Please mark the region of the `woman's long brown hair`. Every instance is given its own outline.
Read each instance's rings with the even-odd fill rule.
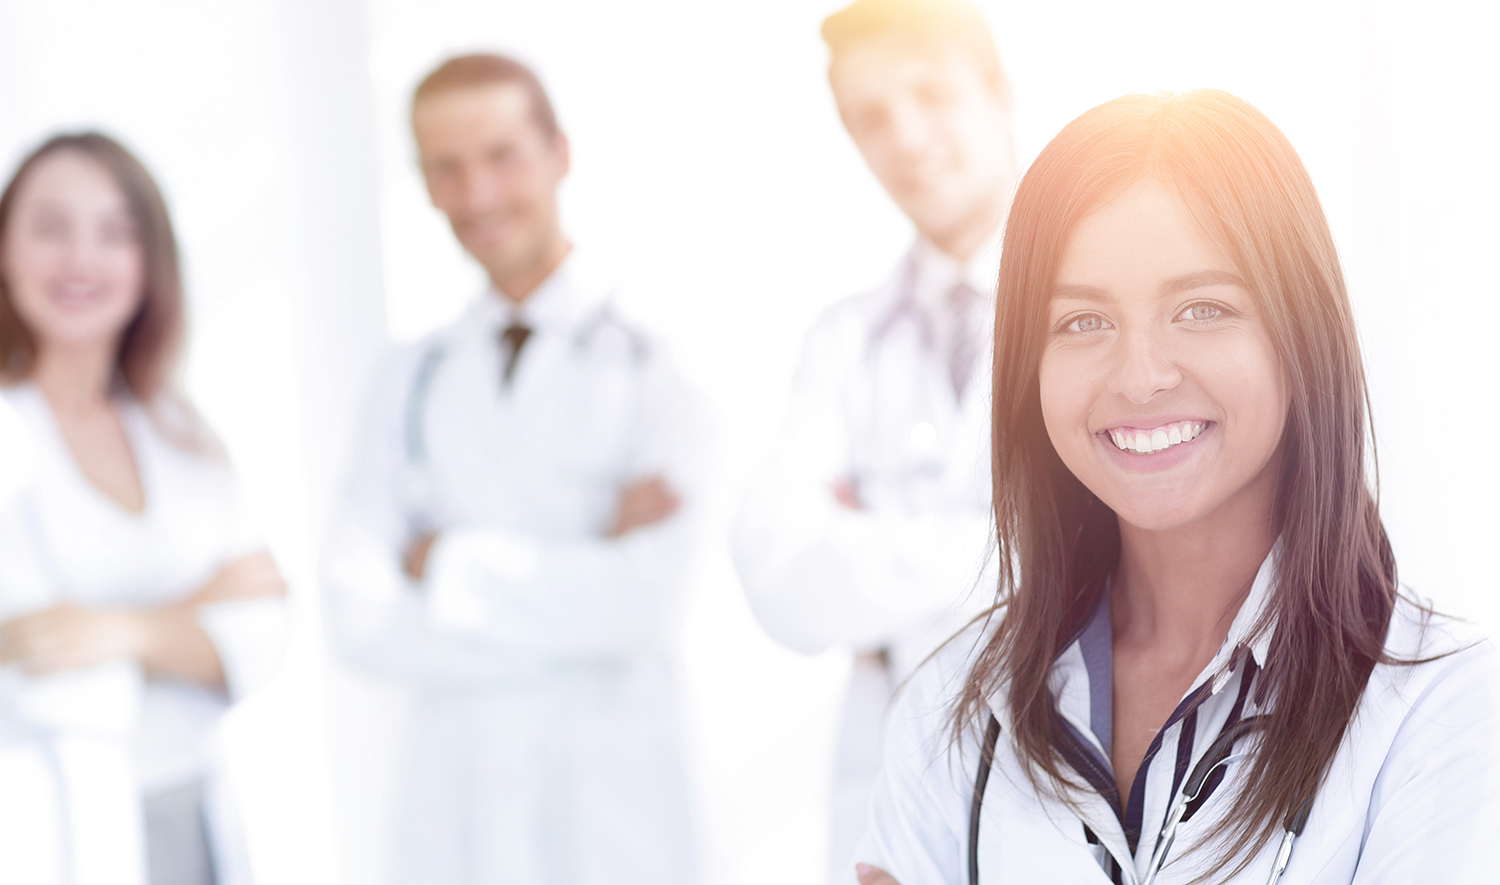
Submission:
[[[183,296],[177,243],[162,193],[145,167],[117,141],[97,131],[53,136],[24,159],[0,196],[0,244],[4,241],[19,189],[30,172],[45,159],[61,152],[73,152],[87,157],[102,166],[123,194],[144,261],[144,291],[141,305],[122,335],[116,362],[117,372],[134,397],[143,404],[153,405],[169,383],[183,337]],[[35,338],[17,313],[4,279],[0,274],[0,377],[13,382],[29,377],[37,356]]]
[[[1207,236],[1226,247],[1266,320],[1290,390],[1275,511],[1281,543],[1268,608],[1254,632],[1274,631],[1255,696],[1269,711],[1244,783],[1252,785],[1229,812],[1227,851],[1213,863],[1217,871],[1238,856],[1241,867],[1298,805],[1313,797],[1329,768],[1374,666],[1385,659],[1384,640],[1396,597],[1395,563],[1366,475],[1367,396],[1355,327],[1334,243],[1311,181],[1288,140],[1262,113],[1231,94],[1208,90],[1173,96],[1127,96],[1092,109],[1068,125],[1040,154],[1019,185],[1005,232],[995,328],[992,478],[1003,616],[973,665],[954,711],[955,734],[980,722],[987,696],[1005,686],[1013,742],[1034,788],[1068,799],[1080,786],[1056,750],[1060,734],[1047,681],[1052,664],[1091,615],[1121,550],[1116,516],[1075,478],[1056,455],[1043,425],[1037,380],[1051,292],[1063,247],[1079,220],[1134,187],[1150,181],[1179,195]]]

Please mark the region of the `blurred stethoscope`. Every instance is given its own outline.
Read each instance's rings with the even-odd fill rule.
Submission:
[[[403,459],[396,479],[398,498],[417,531],[430,530],[438,500],[438,488],[430,464],[424,417],[434,378],[448,355],[448,345],[446,339],[438,335],[427,345],[420,356],[406,400],[403,415]],[[640,365],[649,356],[650,344],[642,335],[620,320],[614,310],[609,297],[573,331],[574,352],[582,353],[593,347],[601,332],[608,330],[621,334],[633,364]]]
[[[1190,805],[1202,795],[1206,799],[1205,786],[1214,770],[1246,755],[1232,753],[1234,742],[1262,724],[1265,716],[1257,715],[1238,720],[1222,730],[1217,738],[1184,781],[1165,821],[1142,884],[1153,885],[1172,845],[1178,828]],[[974,787],[968,838],[968,869],[970,885],[979,885],[978,851],[980,815],[983,797],[1000,733],[999,721],[991,714],[986,730]],[[1266,885],[1276,885],[1287,866],[1295,838],[1301,834],[1309,815],[1311,804],[1311,798],[1298,806],[1283,822],[1283,835]]]

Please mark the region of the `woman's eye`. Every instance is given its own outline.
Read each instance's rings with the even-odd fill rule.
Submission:
[[[32,230],[35,235],[48,239],[56,239],[64,237],[68,231],[68,223],[64,218],[53,214],[47,214],[36,218],[32,225]]]
[[[1223,316],[1225,312],[1223,308],[1215,304],[1207,302],[1200,302],[1188,306],[1179,316],[1179,319],[1194,321],[1209,321],[1217,319]]]
[[[102,240],[109,245],[120,245],[133,244],[136,238],[133,226],[127,223],[110,223],[103,226],[102,231]]]
[[[1099,331],[1105,328],[1106,324],[1102,317],[1092,314],[1085,314],[1076,317],[1067,322],[1064,327],[1066,331],[1078,333],[1090,333]]]

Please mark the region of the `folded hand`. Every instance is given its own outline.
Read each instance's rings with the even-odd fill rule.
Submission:
[[[0,625],[0,663],[19,663],[28,673],[39,675],[87,667],[113,659],[138,657],[144,644],[148,626],[141,612],[129,609],[108,609],[65,603],[18,617]]]
[[[662,476],[654,475],[628,483],[620,491],[615,515],[605,534],[607,538],[618,538],[635,529],[642,528],[664,520],[677,511],[681,504],[680,499]]]

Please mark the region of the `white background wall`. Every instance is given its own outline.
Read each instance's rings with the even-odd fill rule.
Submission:
[[[227,440],[269,539],[293,579],[302,627],[283,683],[241,711],[229,737],[247,792],[253,852],[264,881],[369,883],[380,873],[397,697],[327,667],[319,637],[311,554],[365,373],[385,338],[408,339],[449,319],[482,285],[421,193],[405,128],[405,103],[414,80],[446,54],[485,47],[513,53],[535,64],[552,93],[575,156],[563,210],[574,240],[617,268],[634,310],[656,321],[685,367],[718,404],[727,434],[721,515],[737,497],[739,480],[769,442],[802,333],[822,306],[881,279],[910,235],[841,133],[827,92],[816,25],[837,1],[763,0],[759,3],[469,0],[228,0],[210,5],[181,0],[0,0],[0,169],[56,128],[99,124],[136,147],[167,188],[187,255],[195,337],[183,380]],[[1220,86],[1253,101],[1285,130],[1306,161],[1333,223],[1361,324],[1379,433],[1384,511],[1407,582],[1448,610],[1500,622],[1500,590],[1487,557],[1500,530],[1500,474],[1486,449],[1500,434],[1493,357],[1500,310],[1496,96],[1496,15],[1479,3],[1449,2],[1051,3],[984,2],[1016,90],[1015,130],[1023,159],[1081,110],[1128,91]],[[819,881],[819,809],[838,680],[846,663],[837,653],[805,660],[778,649],[752,624],[720,542],[706,553],[684,641],[692,730],[715,883]]]

